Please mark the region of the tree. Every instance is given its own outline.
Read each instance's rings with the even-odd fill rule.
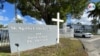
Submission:
[[[82,25],[82,23],[78,22],[77,21],[77,25]]]
[[[0,28],[3,28],[5,26],[1,24],[0,23]]]
[[[100,2],[99,2],[95,3],[96,8],[94,9],[96,10],[90,11],[89,10],[90,15],[89,13],[88,17],[99,17],[100,19]]]
[[[93,25],[93,32],[95,32],[96,34],[97,30],[97,22],[98,22],[96,18],[95,18],[92,20],[91,21]]]
[[[99,17],[100,20],[100,2],[98,2],[96,3],[95,4],[96,7],[95,10],[91,11],[89,11],[89,13],[88,17],[95,17],[95,18]]]
[[[60,12],[61,19],[67,20],[66,19],[66,14],[71,13],[73,17],[79,17],[82,13],[82,12],[85,8],[89,0],[16,0],[18,1],[14,0],[7,0],[7,2],[12,3],[17,3],[17,7],[21,12],[21,13],[23,16],[28,15],[32,17],[34,17],[39,20],[42,19],[44,19],[47,25],[48,24],[52,24],[52,19],[51,21],[52,17],[56,17],[56,13],[59,12]]]
[[[23,20],[21,19],[16,19],[16,23],[23,23]]]
[[[100,5],[100,1],[96,3],[95,4],[96,7],[95,10],[91,11],[89,11],[89,13],[88,17],[93,17],[92,23],[93,25],[93,30],[96,34],[98,28],[100,28],[100,22],[98,21],[97,22],[97,16],[99,19],[98,19],[99,21],[100,19]]]

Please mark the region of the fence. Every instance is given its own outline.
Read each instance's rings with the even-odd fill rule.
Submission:
[[[0,28],[0,46],[5,46],[9,45],[9,36],[8,29],[6,28]]]
[[[72,28],[67,27],[63,29],[60,29],[60,37],[74,37],[74,29]]]

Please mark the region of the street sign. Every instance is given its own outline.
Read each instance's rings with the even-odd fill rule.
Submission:
[[[88,11],[92,11],[95,10],[96,7],[94,3],[90,3],[88,6]]]

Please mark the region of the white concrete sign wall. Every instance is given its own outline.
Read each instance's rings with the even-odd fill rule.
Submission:
[[[53,25],[40,25],[26,24],[9,24],[8,28],[9,32],[10,44],[11,49],[11,53],[17,52],[17,47],[15,45],[17,42],[19,45],[19,51],[23,51],[32,49],[44,46],[52,45],[56,44],[57,32],[57,26]]]

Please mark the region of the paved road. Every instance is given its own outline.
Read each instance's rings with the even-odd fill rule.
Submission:
[[[79,38],[80,41],[81,39],[81,41],[85,47],[87,52],[88,52],[89,56],[100,56],[100,35],[95,35],[91,38]]]

